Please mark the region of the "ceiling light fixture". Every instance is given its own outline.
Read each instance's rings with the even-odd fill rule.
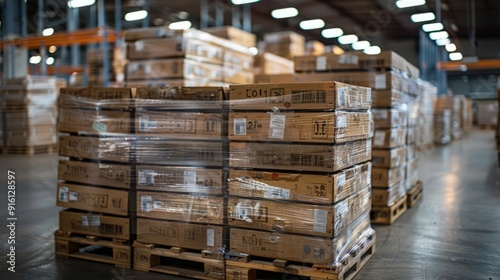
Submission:
[[[297,16],[299,14],[297,9],[292,7],[288,8],[276,9],[271,12],[271,16],[276,19],[289,18]]]
[[[42,33],[43,36],[50,36],[54,33],[54,29],[52,28],[47,28],[43,30]]]
[[[89,6],[95,4],[95,0],[69,0],[67,4],[68,4],[68,7],[73,8],[79,8]]]
[[[148,12],[144,10],[140,10],[138,11],[130,12],[124,15],[126,16],[124,17],[126,21],[132,21],[141,20],[147,17],[148,16]]]
[[[350,46],[355,50],[363,50],[369,47],[370,47],[370,42],[366,41],[359,41],[354,43]]]
[[[257,55],[259,51],[258,50],[256,47],[250,47],[249,49],[250,53],[254,54],[252,55]]]
[[[345,35],[338,38],[338,42],[341,44],[352,44],[358,41],[358,37],[355,35],[351,34],[349,35]]]
[[[448,32],[444,31],[440,31],[438,32],[434,32],[429,34],[430,39],[434,40],[441,39],[449,38],[449,36]]]
[[[321,19],[312,19],[314,20],[309,20],[301,21],[299,24],[300,28],[304,30],[309,30],[322,28],[325,26],[325,22]]]
[[[38,55],[36,56],[31,56],[29,60],[29,63],[32,64],[38,64],[40,63],[42,58],[40,57],[42,56],[38,56]]]
[[[169,29],[176,30],[183,30],[191,28],[192,24],[190,21],[180,21],[178,22],[173,22],[169,24]]]
[[[53,65],[55,61],[54,57],[48,57],[46,60],[46,64],[49,65]]]
[[[412,22],[416,22],[414,23],[421,22],[430,21],[435,20],[435,14],[431,12],[429,12],[425,13],[413,14],[411,17]]]
[[[445,47],[448,52],[455,52],[457,49],[456,45],[453,43],[449,43],[451,44],[447,44]]]
[[[399,8],[405,8],[424,5],[426,4],[426,1],[424,0],[400,0],[396,2],[396,6]]]
[[[372,46],[367,48],[363,51],[365,54],[372,55],[376,55],[381,53],[381,48],[377,46]]]
[[[235,5],[240,5],[252,3],[261,1],[259,0],[231,0],[231,2]]]
[[[55,46],[50,46],[49,49],[49,53],[55,53],[57,51],[57,47]]]
[[[450,42],[451,42],[449,38],[443,38],[445,39],[440,39],[436,40],[436,44],[439,46],[444,46],[450,44]]]
[[[339,28],[328,28],[330,29],[326,29],[322,30],[321,35],[325,38],[335,38],[343,35],[343,30]]]
[[[430,32],[439,31],[444,29],[444,27],[442,23],[428,23],[430,24],[425,24],[422,26],[422,30],[426,32]]]
[[[463,55],[459,52],[453,52],[455,53],[450,53],[449,56],[450,60],[455,61],[461,60],[463,59]]]

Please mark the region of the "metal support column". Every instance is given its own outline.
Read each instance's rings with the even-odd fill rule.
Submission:
[[[95,4],[87,7],[87,18],[86,27],[89,28],[93,28],[97,27],[96,16],[97,12],[96,10],[96,6]],[[91,44],[87,46],[87,49],[95,49],[96,47],[96,45],[95,44]]]
[[[149,27],[149,17],[150,19],[149,12],[149,7],[148,0],[144,0],[144,4],[143,8],[148,14],[142,21],[142,27],[145,28]]]
[[[237,28],[242,29],[248,32],[251,32],[251,7],[250,3],[245,5],[233,5],[232,8],[232,26],[233,26]]]
[[[122,9],[121,0],[115,0],[115,8],[114,6],[115,12],[115,28],[116,34],[118,37],[120,33],[122,28],[121,9]]]
[[[3,39],[13,38],[26,35],[26,4],[24,1],[12,0],[5,0],[1,2],[2,8],[2,35]],[[5,78],[23,77],[27,75],[27,69],[28,53],[26,49],[21,47],[17,47],[12,45],[5,45],[4,50],[3,77]]]
[[[68,6],[67,15],[68,19],[67,20],[67,31],[70,32],[77,30],[79,27],[79,8],[69,8]],[[77,45],[72,45],[71,48],[71,64],[72,66],[76,66],[80,65],[80,47]]]
[[[224,13],[226,6],[224,2],[220,0],[202,0],[200,8],[200,26],[202,29],[204,28],[216,26],[220,26],[224,25]]]
[[[38,0],[38,10],[37,19],[38,23],[37,30],[38,36],[43,36],[43,31],[45,27],[44,24],[45,17],[44,12],[44,0]],[[42,43],[39,50],[39,54],[41,58],[40,65],[40,74],[42,75],[46,75],[47,73],[47,66],[46,62],[47,56],[46,47],[45,43]]]
[[[98,25],[104,29],[103,34],[103,42],[101,43],[101,47],[103,51],[103,80],[104,86],[109,86],[110,59],[109,54],[109,45],[107,41],[106,19],[105,16],[105,5],[104,0],[98,0],[98,8],[97,6],[98,14]]]

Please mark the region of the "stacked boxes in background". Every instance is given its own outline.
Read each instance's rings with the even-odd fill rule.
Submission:
[[[467,133],[471,131],[473,126],[473,103],[471,99],[467,98],[465,100],[463,112],[464,113],[463,117],[464,121],[463,125],[464,127],[464,132]]]
[[[87,60],[88,82],[88,86],[102,86],[104,83],[103,77],[104,73],[103,64],[104,66],[104,58],[103,49],[98,48],[87,50]],[[124,78],[125,54],[125,48],[116,46],[118,47],[110,47],[108,57],[111,62],[110,64],[111,66],[108,73],[111,84],[117,86],[123,82]]]
[[[264,48],[265,52],[268,52],[290,60],[297,56],[304,55],[305,51],[305,37],[297,33],[290,31],[280,32],[268,33],[264,35]]]
[[[437,92],[437,88],[429,82],[424,81],[420,81],[419,84],[418,99],[419,103],[418,108],[418,121],[417,142],[418,152],[423,154],[427,154],[433,150],[434,146],[434,110],[433,105]]]
[[[477,116],[476,118],[478,127],[479,126],[487,126],[491,129],[497,126],[497,115],[499,111],[498,108],[498,101],[496,100],[476,100],[477,108]]]
[[[317,265],[335,266],[347,260],[350,253],[357,252],[363,245],[370,248],[375,236],[370,224],[369,213],[371,206],[371,150],[372,120],[370,111],[371,97],[370,89],[335,82],[262,84],[230,86],[230,107],[228,132],[230,143],[228,222],[230,229],[230,242],[226,273],[236,279],[248,279],[250,272],[264,268],[253,262],[241,263],[245,257],[273,259]],[[276,268],[275,272],[284,272],[286,268]]]
[[[442,144],[442,145],[450,143],[452,139],[451,134],[451,111],[447,109],[434,110],[434,140],[436,144]]]
[[[276,55],[271,53],[260,53],[255,56],[254,65],[255,63],[254,72],[256,74],[292,74],[294,71],[294,65],[293,61]]]
[[[434,105],[434,110],[437,111],[450,110],[451,126],[451,136],[452,140],[458,140],[463,137],[462,122],[463,119],[462,114],[461,105],[460,107],[462,97],[456,96],[440,96],[435,100]]]
[[[230,41],[241,45],[247,48],[256,47],[256,35],[252,33],[230,26],[224,26],[220,27],[214,27],[203,29],[203,31],[207,32],[215,36],[226,39]]]

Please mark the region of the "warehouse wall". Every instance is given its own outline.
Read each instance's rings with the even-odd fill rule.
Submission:
[[[454,94],[460,94],[466,95],[472,98],[495,98],[496,95],[497,81],[499,78],[498,73],[493,74],[475,74],[471,75],[464,72],[462,75],[458,74],[448,74],[448,87],[452,90]]]
[[[479,58],[500,58],[500,39],[478,39],[477,41],[476,54]],[[460,45],[456,44],[465,56],[470,56],[470,40],[464,40],[460,40]]]

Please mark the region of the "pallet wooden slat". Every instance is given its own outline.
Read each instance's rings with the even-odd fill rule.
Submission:
[[[418,181],[413,188],[409,190],[407,194],[407,207],[410,208],[414,206],[422,199],[423,195],[423,183],[422,181]]]
[[[399,199],[394,203],[390,206],[384,207],[373,207],[370,214],[371,218],[371,221],[373,224],[390,225],[396,221],[401,215],[406,212],[407,208],[407,195],[405,195]]]

